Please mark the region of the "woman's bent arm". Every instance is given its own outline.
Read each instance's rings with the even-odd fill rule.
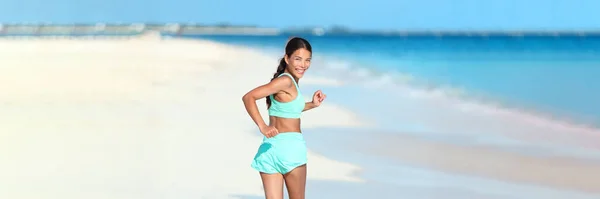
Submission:
[[[307,102],[306,101],[305,106],[303,110],[303,112],[306,111],[310,110],[317,107],[313,102]]]
[[[256,101],[285,89],[293,85],[291,78],[277,78],[267,84],[258,87],[252,90],[245,94],[242,98],[246,109],[249,115],[255,123],[260,129],[264,128],[267,125],[261,116],[257,106]]]
[[[263,118],[261,117],[260,112],[256,103],[257,99],[253,98],[253,97],[246,94],[247,95],[244,95],[242,99],[247,112],[258,127],[260,129],[265,128],[263,127],[267,126]]]

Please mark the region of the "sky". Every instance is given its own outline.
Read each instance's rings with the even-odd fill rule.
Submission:
[[[255,25],[263,27],[278,27],[323,26],[340,25],[356,29],[385,30],[528,30],[600,30],[600,12],[595,11],[600,8],[600,0],[365,0],[361,1],[351,0],[300,0],[294,1],[282,0],[109,0],[4,0],[0,5],[0,23],[32,23],[49,22],[53,23],[140,22],[169,22],[210,24],[225,23],[240,25]]]

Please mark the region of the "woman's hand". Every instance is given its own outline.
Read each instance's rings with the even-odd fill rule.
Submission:
[[[314,93],[312,102],[315,106],[316,107],[320,106],[322,102],[326,99],[326,95],[320,90],[318,90]]]
[[[266,126],[262,128],[260,128],[261,133],[265,136],[265,137],[270,138],[275,136],[280,133],[278,131],[275,127],[271,126]]]

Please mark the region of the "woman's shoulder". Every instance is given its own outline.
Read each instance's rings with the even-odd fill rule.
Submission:
[[[283,86],[292,86],[294,82],[293,77],[292,79],[291,75],[284,75],[285,73],[281,75],[280,75],[274,79],[273,79],[272,83],[275,84]]]

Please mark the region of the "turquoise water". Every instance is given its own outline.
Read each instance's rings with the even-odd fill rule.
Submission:
[[[405,37],[350,35],[342,36],[305,36],[313,45],[315,58],[311,69],[316,70],[327,68],[327,72],[333,76],[337,73],[344,74],[342,70],[360,71],[375,79],[385,75],[394,74],[394,82],[402,84],[408,83],[416,87],[446,89],[450,93],[457,93],[478,99],[526,109],[530,111],[548,113],[560,118],[596,126],[600,124],[600,81],[597,77],[600,76],[600,37],[587,37],[569,36],[561,37],[539,36],[514,37],[508,36],[480,37],[452,36],[447,37],[421,36]],[[276,54],[282,54],[284,43],[288,36],[199,36],[198,37],[226,43],[257,47]]]

